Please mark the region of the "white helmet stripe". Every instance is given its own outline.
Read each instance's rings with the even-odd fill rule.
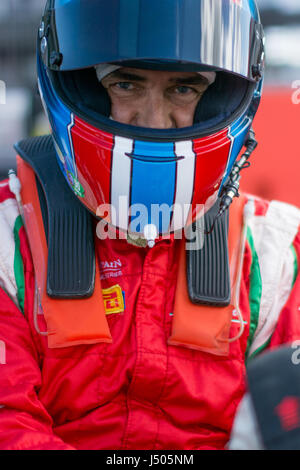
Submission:
[[[112,213],[111,220],[113,225],[119,227],[124,230],[128,229],[129,210],[130,198],[131,174],[131,167],[132,163],[130,158],[125,154],[127,153],[131,154],[133,151],[133,140],[127,138],[116,136],[115,138],[112,157],[111,182],[111,197]]]
[[[193,195],[194,186],[195,164],[195,154],[193,150],[193,142],[191,140],[187,141],[175,142],[175,153],[177,157],[185,157],[177,161],[176,186],[176,190],[174,204],[174,208],[172,222],[172,230],[180,229],[186,224],[188,213],[187,206],[191,204]]]

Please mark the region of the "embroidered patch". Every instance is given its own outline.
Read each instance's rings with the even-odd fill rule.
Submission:
[[[124,311],[125,309],[124,303],[124,299],[121,287],[118,284],[108,288],[102,289],[104,305],[105,309],[107,315],[115,313],[120,313]]]
[[[116,259],[118,260],[110,261],[101,261],[100,264],[100,276],[101,280],[106,279],[111,277],[115,277],[122,276],[122,263],[120,259]]]

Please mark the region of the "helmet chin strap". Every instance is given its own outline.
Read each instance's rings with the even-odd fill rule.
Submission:
[[[219,209],[217,214],[209,230],[204,233],[209,234],[213,231],[215,224],[216,220],[228,209],[232,202],[235,197],[239,197],[240,171],[250,166],[250,162],[248,161],[252,153],[255,149],[257,145],[255,134],[252,127],[251,127],[245,144],[246,148],[245,152],[238,161],[234,164],[229,176],[228,181],[224,186],[221,193],[221,197]]]

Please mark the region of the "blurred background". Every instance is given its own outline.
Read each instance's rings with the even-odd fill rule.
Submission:
[[[300,206],[300,30],[300,0],[257,0],[266,34],[266,76],[262,102],[254,122],[254,126],[259,144],[251,158],[252,164],[242,175],[242,190],[270,199],[278,199]],[[25,136],[40,135],[49,132],[48,124],[43,112],[37,91],[35,61],[35,49],[36,35],[45,0],[0,0],[0,179],[6,177],[8,169],[15,166],[15,153],[12,145]],[[6,97],[6,104],[3,104],[4,93]],[[293,103],[292,96],[295,101],[299,101],[298,105]]]

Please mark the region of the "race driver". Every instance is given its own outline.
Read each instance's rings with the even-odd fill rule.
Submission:
[[[260,101],[264,66],[263,33],[255,0],[89,0],[48,0],[38,34],[38,81],[41,95],[53,134],[18,142],[18,176],[10,172],[9,179],[1,183],[0,202],[1,243],[0,248],[0,335],[2,358],[0,381],[0,448],[5,449],[221,449],[227,445],[237,407],[246,390],[245,361],[267,348],[296,340],[300,335],[298,258],[300,253],[299,210],[286,204],[243,195],[237,198],[240,171],[245,168],[256,143],[251,125]],[[151,209],[169,207],[162,215]],[[192,240],[200,234],[200,241],[195,247]]]

